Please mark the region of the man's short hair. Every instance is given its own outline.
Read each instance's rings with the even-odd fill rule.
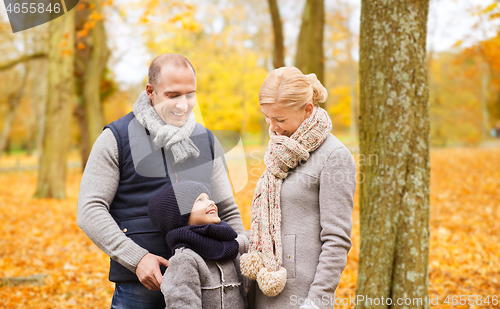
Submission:
[[[188,59],[183,56],[179,54],[172,53],[163,54],[158,56],[152,61],[150,65],[148,74],[149,82],[152,85],[156,93],[156,86],[160,83],[161,77],[161,68],[168,65],[172,65],[176,68],[183,67],[188,68],[190,67],[193,71],[195,77],[196,79],[196,73],[194,68]]]

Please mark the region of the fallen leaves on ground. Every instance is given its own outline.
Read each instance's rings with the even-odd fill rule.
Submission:
[[[500,148],[444,148],[431,150],[430,235],[429,280],[429,294],[432,299],[438,297],[439,303],[432,308],[499,308],[500,304]],[[355,298],[360,239],[359,228],[359,192],[356,191],[353,219],[352,248],[348,255],[348,262],[344,271],[335,298],[347,299]],[[453,296],[460,302],[460,295],[474,296],[473,305],[467,306],[453,305]],[[484,301],[488,295],[490,304],[477,305],[480,299]],[[498,295],[498,305],[492,304],[492,295]],[[355,308],[349,305],[341,305],[337,308]],[[445,305],[447,295],[449,303]]]
[[[46,274],[45,284],[40,286],[25,285],[0,287],[0,308],[98,308],[109,307],[114,287],[107,279],[109,258],[96,247],[77,226],[76,217],[77,195],[82,174],[74,170],[69,172],[67,186],[68,198],[64,200],[44,199],[33,199],[32,196],[36,188],[36,172],[12,172],[0,174],[0,219],[2,223],[0,231],[0,277],[26,277],[38,274]]]
[[[68,196],[66,200],[32,199],[36,186],[36,172],[12,172],[0,174],[0,277],[27,277],[39,274],[47,274],[44,285],[0,286],[0,308],[106,308],[110,306],[114,285],[107,280],[109,258],[96,247],[76,225],[76,208],[81,173],[76,170],[69,170],[67,188]],[[481,295],[483,300],[489,295],[500,295],[500,214],[500,148],[458,148],[454,149],[438,149],[431,151],[431,233],[429,274],[430,278],[430,297],[439,297],[439,305],[434,308],[452,308],[457,306],[442,304],[447,295]],[[356,193],[352,237],[353,247],[348,256],[348,261],[335,297],[348,299],[355,297],[359,248],[359,220],[358,193]],[[249,228],[251,201],[256,183],[264,168],[262,161],[257,155],[248,160],[249,183],[244,189],[236,194],[235,199],[240,207],[245,227]],[[499,308],[491,304],[480,308]],[[341,305],[337,308],[354,308],[349,305]]]

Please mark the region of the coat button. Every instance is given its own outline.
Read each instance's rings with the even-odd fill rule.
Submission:
[[[124,228],[123,231],[125,233],[128,231],[127,228]]]
[[[287,259],[290,259],[292,257],[289,255],[287,255]]]

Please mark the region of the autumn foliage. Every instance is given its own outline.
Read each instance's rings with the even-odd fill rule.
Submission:
[[[0,308],[109,308],[114,287],[107,279],[109,260],[85,235],[76,225],[76,209],[81,172],[71,170],[68,177],[68,200],[31,199],[36,185],[36,172],[10,172],[0,174],[0,259],[0,278],[25,277],[38,274],[46,274],[43,285],[24,284],[15,286],[4,282],[0,289]],[[431,297],[439,296],[440,305],[434,308],[459,308],[459,306],[442,304],[447,295],[481,295],[483,300],[489,295],[498,295],[500,290],[500,214],[497,209],[500,202],[500,148],[450,148],[431,150],[431,235],[429,272]],[[355,297],[359,248],[359,219],[358,198],[356,193],[352,239],[353,245],[336,294],[337,298]],[[264,166],[257,156],[247,156],[255,159],[248,160],[249,183],[242,192],[235,194],[247,229],[249,228],[251,199],[257,178],[262,173]],[[480,308],[499,308],[491,304]],[[349,304],[338,308],[353,308]],[[260,150],[253,154],[264,153]]]

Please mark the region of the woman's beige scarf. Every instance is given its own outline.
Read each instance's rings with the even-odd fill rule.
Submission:
[[[250,247],[249,252],[243,255],[240,260],[242,274],[252,280],[257,280],[259,287],[265,295],[272,297],[278,295],[284,288],[287,276],[286,269],[282,267],[281,216],[280,192],[283,181],[288,176],[288,171],[296,167],[299,162],[308,160],[309,154],[320,146],[331,131],[332,123],[326,111],[317,105],[310,116],[302,122],[298,129],[289,137],[277,135],[270,131],[270,141],[265,156],[266,170],[258,181],[252,203]]]

